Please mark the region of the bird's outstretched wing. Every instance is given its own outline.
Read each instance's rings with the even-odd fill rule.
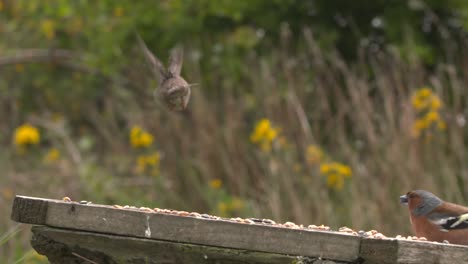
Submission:
[[[170,53],[168,71],[174,76],[180,76],[180,74],[183,62],[183,50],[181,46],[177,46],[173,48]]]
[[[145,56],[145,58],[147,62],[150,66],[153,72],[160,82],[166,78],[168,77],[168,73],[165,68],[162,62],[149,50],[144,42],[141,37],[137,34],[137,38],[139,45],[143,52]]]

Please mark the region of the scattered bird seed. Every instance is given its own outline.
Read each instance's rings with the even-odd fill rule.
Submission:
[[[220,218],[220,217],[207,214],[202,214],[195,212],[180,211],[168,209],[141,207],[138,208],[134,206],[124,205],[126,206],[117,205],[113,205],[112,208],[123,209],[134,209],[142,211],[174,215],[186,217],[204,218],[207,219],[217,220],[221,219],[238,223],[253,224],[260,224],[269,225],[294,229],[308,229],[324,231],[331,231],[330,226],[320,225],[309,225],[305,228],[302,224],[298,225],[292,222],[286,222],[283,224],[278,224],[274,221],[270,219],[248,218],[244,219],[239,217],[233,218]],[[376,230],[371,230],[367,231],[361,230],[357,231],[345,226],[339,228],[337,232],[359,236],[372,239],[392,239],[392,238],[386,236]],[[394,239],[400,240],[423,241],[428,241],[426,237],[409,236],[405,237],[401,235],[397,235]],[[68,202],[73,202],[69,197],[63,197],[61,201]],[[91,202],[82,199],[79,204],[91,204]],[[446,239],[441,243],[450,244]]]

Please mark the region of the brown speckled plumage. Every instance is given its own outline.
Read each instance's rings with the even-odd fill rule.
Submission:
[[[143,51],[147,61],[150,65],[153,72],[159,81],[159,87],[156,92],[158,96],[166,105],[170,110],[181,111],[186,109],[190,98],[191,91],[190,86],[180,75],[183,62],[183,50],[179,47],[173,48],[170,54],[168,68],[166,69],[161,61],[152,53],[149,50],[141,38],[138,35],[138,41],[140,46]]]

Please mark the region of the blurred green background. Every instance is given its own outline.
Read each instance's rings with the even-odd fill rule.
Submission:
[[[468,113],[468,57],[467,52],[468,2],[464,0],[380,0],[376,1],[304,0],[188,0],[130,1],[0,0],[0,210],[5,212],[0,218],[0,263],[47,263],[29,247],[30,232],[27,227],[9,221],[12,198],[17,194],[59,199],[67,195],[73,200],[86,200],[96,203],[168,208],[234,217],[270,218],[277,222],[293,221],[298,224],[324,224],[336,229],[344,225],[357,230],[376,229],[389,236],[411,234],[406,208],[399,205],[398,196],[412,189],[426,189],[449,201],[467,204],[468,157],[466,121]],[[136,42],[137,32],[160,59],[166,62],[170,48],[177,44],[184,45],[185,59],[182,74],[189,83],[196,83],[188,110],[181,113],[171,112],[152,95],[157,85]]]

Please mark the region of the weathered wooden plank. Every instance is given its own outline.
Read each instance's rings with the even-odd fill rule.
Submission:
[[[25,223],[40,224],[45,224],[47,215],[48,201],[44,199],[29,197],[24,197],[18,196],[14,198],[12,210],[11,219],[17,222]]]
[[[446,244],[429,242],[390,239],[383,240],[367,239],[363,238],[361,244],[360,256],[364,263],[379,264],[418,264],[422,263],[429,264],[443,264],[468,263],[468,247],[459,245]]]
[[[222,220],[215,220],[191,217],[186,217],[139,211],[141,210],[123,210],[101,205],[71,203],[58,200],[38,199],[29,197],[17,196],[12,216],[13,220],[19,219],[31,224],[39,224],[54,227],[109,234],[170,241],[210,246],[301,256],[316,257],[341,261],[357,261],[359,252],[360,237],[337,233],[285,228],[254,224],[245,224]],[[47,205],[45,219],[39,218],[26,217],[35,206],[43,206],[45,201]]]
[[[398,254],[397,263],[421,263],[422,259],[422,263],[435,264],[443,264],[464,263],[468,263],[468,247],[459,245],[450,245],[439,243],[423,242],[398,241]]]
[[[128,245],[132,252],[119,249],[123,256],[142,249],[141,256],[145,255],[146,241],[156,241],[161,249],[158,254],[164,256],[165,252],[174,252],[183,248],[196,248],[206,247],[202,251],[209,252],[214,248],[218,255],[227,261],[220,263],[242,263],[244,259],[239,259],[238,255],[245,256],[245,263],[256,263],[249,258],[255,259],[258,253],[263,258],[270,253],[280,260],[286,255],[309,257],[313,259],[328,259],[336,262],[376,264],[412,263],[439,263],[443,264],[456,263],[468,263],[468,247],[456,245],[404,240],[388,239],[380,240],[336,233],[287,228],[257,224],[238,223],[221,219],[189,217],[127,209],[123,210],[109,206],[77,203],[17,196],[13,206],[12,219],[19,222],[56,227],[52,229],[41,229],[42,238],[53,240],[55,245],[65,244],[70,248],[82,247],[92,251],[95,235],[101,243],[96,248],[102,248],[102,252],[108,252],[107,246],[111,247],[112,239],[124,239],[121,246]],[[35,235],[36,241],[40,241],[41,235]],[[56,228],[69,229],[60,232]],[[106,262],[106,254],[100,256]],[[154,263],[174,263],[162,261]],[[239,261],[229,262],[231,258]],[[76,230],[84,233],[74,232],[69,230]],[[87,251],[79,251],[81,255]],[[196,254],[190,251],[188,255]]]
[[[368,264],[395,264],[396,262],[398,251],[398,241],[388,240],[364,239],[362,239],[361,244],[360,256],[363,261],[363,263]]]
[[[32,228],[33,234],[32,245],[39,253],[48,256],[49,260],[52,264],[75,263],[82,260],[85,263],[107,263],[111,264],[118,263],[163,263],[168,264],[173,263],[181,264],[185,263],[189,264],[196,263],[248,263],[269,264],[294,263],[301,259],[301,257],[290,256],[278,254],[258,252],[246,250],[224,248],[172,242],[149,239],[136,238],[79,231],[66,230],[42,226],[37,226]]]

